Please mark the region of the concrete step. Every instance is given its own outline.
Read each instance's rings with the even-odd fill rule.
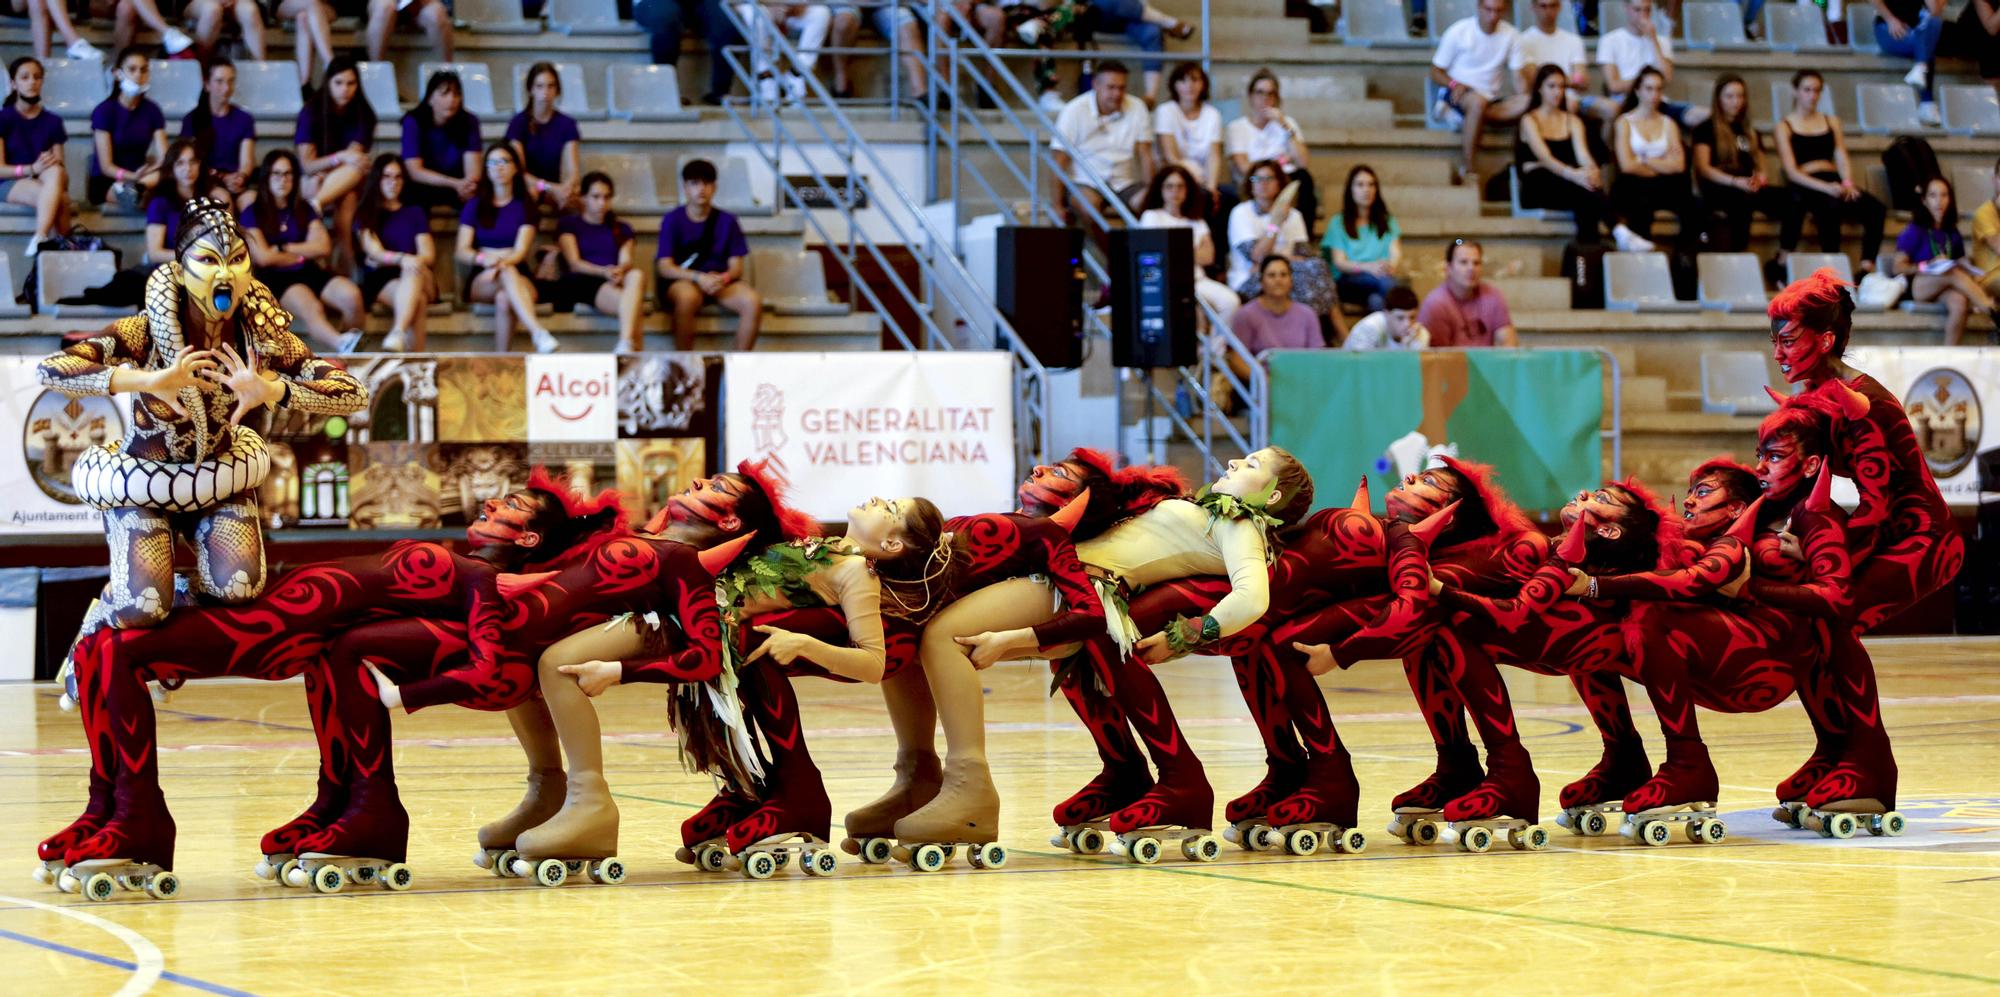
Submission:
[[[1628,419],[1636,414],[1665,412],[1668,408],[1666,381],[1664,377],[1626,374],[1622,378],[1620,384],[1623,406],[1623,413]]]
[[[1437,185],[1416,185],[1406,182],[1397,182],[1394,188],[1396,200],[1389,202],[1394,209],[1400,226],[1405,220],[1434,219],[1450,224],[1466,218],[1479,216],[1481,210],[1478,190],[1467,186]],[[1341,199],[1337,196],[1330,199],[1322,197],[1322,204],[1331,199],[1333,211],[1338,211]],[[1338,186],[1331,189],[1338,196]]]
[[[1497,278],[1491,282],[1503,292],[1511,312],[1537,312],[1567,310],[1569,306],[1570,292],[1568,283],[1560,278],[1546,277],[1510,277]]]

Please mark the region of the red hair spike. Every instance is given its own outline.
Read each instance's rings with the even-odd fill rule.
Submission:
[[[1501,535],[1538,532],[1525,513],[1515,505],[1495,480],[1496,474],[1492,466],[1441,454],[1437,457],[1444,465],[1462,476],[1471,483],[1479,503],[1485,510]]]
[[[1808,311],[1837,310],[1843,293],[1854,285],[1841,278],[1835,269],[1822,267],[1804,278],[1789,285],[1774,298],[1768,308],[1768,318],[1795,321]]]
[[[615,511],[606,525],[595,533],[611,533],[623,531],[627,524],[627,517],[623,507],[621,493],[614,489],[601,490],[594,498],[585,499],[577,495],[567,483],[559,482],[540,464],[531,469],[526,488],[554,496],[560,503],[566,516],[575,520],[602,515],[607,509]]]
[[[821,532],[820,524],[814,517],[787,504],[785,498],[787,482],[769,466],[769,460],[752,461],[744,460],[737,465],[736,472],[754,481],[770,503],[782,533],[787,540],[819,536]]]

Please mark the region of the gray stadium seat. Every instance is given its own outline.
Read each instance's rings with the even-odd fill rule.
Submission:
[[[1533,8],[1532,0],[1515,0],[1515,25],[1524,31],[1536,23]],[[1577,33],[1575,5],[1566,1],[1562,6],[1558,19],[1558,30]]]
[[[1728,312],[1762,313],[1768,305],[1759,259],[1752,253],[1709,253],[1700,253],[1697,259],[1699,305],[1703,308]]]
[[[550,29],[568,34],[625,34],[640,30],[634,22],[618,20],[617,6],[614,0],[549,0],[546,10]]]
[[[1764,389],[1772,382],[1766,355],[1760,351],[1706,351],[1701,356],[1701,385],[1702,407],[1704,412],[1734,415],[1763,415],[1774,411],[1777,406]]]
[[[1510,204],[1512,216],[1520,219],[1542,221],[1569,221],[1574,217],[1572,212],[1543,208],[1527,208],[1522,205],[1520,194],[1520,179],[1517,166],[1510,164]]]
[[[1852,260],[1843,253],[1822,253],[1794,252],[1787,255],[1786,263],[1788,284],[1804,278],[1819,269],[1829,267],[1835,270],[1844,281],[1853,282],[1854,268]]]
[[[1779,0],[1767,4],[1764,10],[1767,42],[1774,51],[1824,51],[1834,48],[1827,40],[1823,11],[1817,6],[1800,5]]]
[[[0,251],[0,318],[21,318],[29,316],[31,312],[29,307],[16,301],[14,289],[17,285],[11,269],[11,262],[8,254]]]
[[[657,188],[652,157],[644,153],[585,153],[580,164],[585,173],[599,171],[609,176],[614,186],[613,211],[629,214],[659,214],[662,207]]]
[[[617,64],[607,68],[607,105],[611,117],[644,122],[693,121],[700,119],[698,112],[682,106],[677,72],[675,66]]]
[[[202,76],[200,63],[190,60],[161,60],[153,60],[151,67],[149,96],[160,106],[169,124],[169,135],[176,134],[178,121],[194,108],[202,96]]]
[[[718,181],[713,203],[737,215],[772,215],[776,210],[771,203],[757,199],[751,189],[748,161],[745,157],[732,155],[720,157],[709,155],[686,154],[677,159],[674,175],[676,184],[682,167],[692,159],[707,158],[717,167]],[[678,201],[678,188],[675,192]]]
[[[1429,41],[1411,37],[1405,18],[1404,4],[1397,0],[1347,0],[1339,24],[1340,31],[1346,44],[1361,47],[1428,47]]]
[[[50,250],[38,254],[36,271],[37,297],[42,313],[57,317],[123,316],[131,314],[132,309],[93,305],[68,305],[56,304],[61,298],[78,295],[89,289],[107,284],[116,275],[116,257],[110,250],[79,252]]]
[[[452,7],[455,23],[463,24],[474,32],[492,34],[538,34],[542,30],[539,20],[529,20],[524,17],[522,0],[455,0]]]
[[[1478,0],[1431,0],[1428,6],[1429,33],[1432,40],[1440,39],[1448,28],[1459,21],[1476,15]]]
[[[1607,34],[1627,25],[1627,13],[1625,3],[1614,0],[1600,0],[1599,6],[1600,34]],[[1672,23],[1662,5],[1656,4],[1654,19],[1657,33],[1666,37],[1672,37]],[[1595,46],[1591,45],[1591,53],[1595,54]]]
[[[605,113],[590,106],[583,68],[579,63],[555,63],[562,90],[558,110],[577,119],[603,119]],[[517,110],[526,110],[528,103],[526,75],[533,63],[515,63],[512,71],[513,81],[512,92]]]
[[[1868,134],[1921,133],[1927,130],[1917,117],[1916,94],[1910,86],[1902,83],[1884,84],[1858,83],[1855,88],[1859,131]]]
[[[1764,46],[1749,41],[1744,31],[1741,8],[1734,2],[1689,2],[1683,6],[1682,12],[1685,44],[1687,48],[1693,50],[1723,50],[1760,48]]]
[[[1660,252],[1640,253],[1611,252],[1604,255],[1604,278],[1607,310],[1630,311],[1695,311],[1699,308],[1695,303],[1678,301],[1675,297],[1666,255]]]
[[[1955,197],[1962,202],[1960,210],[1962,216],[1969,216],[1979,203],[1994,198],[1992,164],[1981,166],[1957,166],[1952,169],[1951,176]]]
[[[58,58],[44,60],[43,108],[66,118],[88,117],[93,108],[110,94],[110,89],[102,63],[94,60],[81,61]]]
[[[364,62],[358,64],[363,94],[380,122],[399,122],[404,113],[395,74],[395,65],[390,62]]]
[[[1771,114],[1769,122],[1773,128],[1790,112],[1793,102],[1793,90],[1788,80],[1774,80],[1771,84]],[[1822,88],[1820,101],[1817,108],[1821,113],[1837,117],[1838,113],[1830,86]]]
[[[236,63],[238,80],[235,92],[237,103],[257,119],[295,119],[302,107],[297,64],[290,61],[245,61]]]
[[[434,73],[441,71],[454,71],[460,76],[464,96],[464,109],[478,117],[492,119],[498,116],[499,110],[495,104],[495,93],[491,75],[485,63],[465,62],[424,62],[419,65],[419,87],[426,86]]]
[[[752,250],[757,282],[753,285],[762,297],[765,307],[777,314],[801,316],[847,315],[851,310],[846,303],[833,300],[827,290],[823,263],[819,254],[809,250],[786,252]]]
[[[1944,85],[1937,88],[1944,130],[1956,135],[2000,135],[2000,100],[1992,86],[1983,85]]]
[[[1873,54],[1879,52],[1879,44],[1874,30],[1877,14],[1871,3],[1863,2],[1846,5],[1844,9],[1849,31],[1849,45],[1854,52]]]

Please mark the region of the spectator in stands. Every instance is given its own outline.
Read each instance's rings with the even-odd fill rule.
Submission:
[[[1614,146],[1619,173],[1611,189],[1610,203],[1614,215],[1643,242],[1651,242],[1655,214],[1662,210],[1673,211],[1679,222],[1679,237],[1684,249],[1694,245],[1699,231],[1694,222],[1692,193],[1680,130],[1673,120],[1660,111],[1664,76],[1651,66],[1641,70],[1627,94],[1624,112],[1613,122]]]
[[[1092,0],[1091,6],[1096,10],[1099,30],[1108,33],[1121,33],[1134,48],[1149,53],[1164,52],[1164,37],[1169,35],[1183,41],[1193,36],[1194,26],[1165,13],[1143,0]],[[1144,99],[1148,105],[1158,102],[1162,63],[1156,59],[1141,59],[1144,88]]]
[[[803,65],[795,67],[776,55],[776,46],[766,39],[759,39],[751,47],[751,66],[756,79],[755,91],[762,102],[772,105],[796,103],[804,99],[806,92],[805,76],[814,74],[821,49],[826,43],[832,20],[832,9],[825,4],[746,3],[735,6],[742,21],[768,31],[773,26],[794,37]]]
[[[1258,269],[1260,293],[1237,310],[1231,321],[1231,330],[1254,357],[1273,349],[1319,349],[1327,346],[1318,318],[1312,311],[1292,300],[1292,261],[1284,255],[1273,254],[1263,259]],[[1251,375],[1249,365],[1234,351],[1223,354],[1227,363],[1239,378],[1248,379]]]
[[[333,242],[319,215],[296,189],[302,172],[298,158],[291,149],[281,147],[268,152],[262,161],[256,200],[239,212],[255,275],[318,344],[337,353],[351,353],[361,340],[359,326],[366,317],[359,288],[349,279],[332,273],[325,267]],[[338,326],[329,314],[329,308],[340,316]]]
[[[400,151],[412,182],[405,198],[421,205],[458,208],[473,198],[481,178],[480,123],[476,115],[464,109],[463,85],[457,73],[447,70],[435,72],[427,83],[423,101],[406,114],[402,122]]]
[[[113,22],[113,51],[122,51],[133,45],[139,25],[142,24],[161,35],[166,55],[170,57],[178,55],[194,45],[194,40],[167,21],[155,0],[90,0],[77,6],[77,10],[87,17],[108,18]]]
[[[315,77],[314,66],[329,66],[333,59],[331,22],[334,11],[321,0],[277,0],[275,14],[280,19],[294,22],[295,58],[302,93],[306,93]]]
[[[1583,122],[1577,115],[1564,109],[1567,73],[1560,65],[1544,65],[1534,79],[1529,108],[1519,123],[1515,154],[1517,197],[1523,207],[1572,212],[1577,242],[1593,246],[1601,241],[1601,226],[1610,213],[1602,172],[1591,155]],[[1620,251],[1645,252],[1654,250],[1653,243],[1640,238],[1622,223],[1613,223],[1614,244]]]
[[[1939,176],[1928,181],[1920,205],[1914,210],[1912,223],[1901,231],[1895,246],[1894,273],[1909,277],[1911,299],[1921,302],[1939,301],[1946,307],[1945,345],[1955,346],[1961,343],[1970,310],[1982,311],[2000,325],[2000,313],[1996,313],[1994,300],[1983,290],[1978,279],[1967,270],[1965,242],[1958,229],[1958,210],[1951,182]]]
[[[894,38],[900,57],[906,87],[902,92],[905,99],[922,100],[929,89],[929,75],[926,69],[924,55],[926,48],[922,26],[913,8],[899,4],[866,9],[869,21],[884,40]],[[833,9],[831,36],[835,48],[852,48],[858,40],[864,9],[848,6],[838,6]],[[852,54],[834,57],[834,94],[838,97],[850,97],[854,94],[851,74]],[[939,98],[941,106],[949,106],[949,97],[941,92]]]
[[[461,209],[455,251],[456,262],[470,269],[461,285],[468,301],[495,304],[495,351],[510,352],[515,325],[527,327],[537,353],[555,353],[561,346],[537,316],[538,294],[526,267],[533,252],[540,216],[535,203],[529,194],[520,160],[512,145],[502,141],[487,148],[473,199]]]
[[[1344,349],[1354,351],[1383,350],[1422,350],[1430,348],[1430,334],[1419,319],[1419,301],[1413,290],[1406,286],[1399,286],[1388,291],[1383,307],[1357,322],[1342,345]]]
[[[1856,274],[1873,273],[1883,234],[1886,210],[1880,201],[1859,189],[1854,181],[1839,119],[1817,110],[1824,83],[1823,77],[1813,70],[1801,70],[1792,77],[1794,107],[1777,124],[1775,139],[1791,195],[1791,204],[1781,228],[1780,243],[1781,256],[1797,248],[1806,215],[1813,217],[1822,253],[1841,252],[1841,222],[1854,221],[1863,227],[1862,251]]]
[[[616,192],[612,180],[602,172],[593,172],[582,178],[582,212],[561,218],[556,229],[565,272],[552,295],[559,310],[585,303],[600,313],[618,317],[618,353],[643,352],[644,271],[634,266],[635,242],[632,228],[617,218],[611,207]]]
[[[51,28],[62,36],[66,44],[66,55],[73,60],[102,60],[104,53],[82,37],[75,27],[70,17],[66,0],[12,0],[10,8],[13,15],[28,18],[34,54],[38,59],[48,59],[51,55]]]
[[[1192,232],[1194,289],[1197,298],[1206,303],[1226,324],[1240,304],[1240,299],[1229,287],[1208,277],[1205,269],[1215,263],[1215,246],[1207,220],[1209,195],[1189,169],[1177,162],[1160,170],[1154,177],[1140,206],[1139,226],[1147,228],[1187,228]],[[1197,311],[1205,326],[1206,312]]]
[[[1945,24],[1945,0],[1871,0],[1878,13],[1874,29],[1876,40],[1882,54],[1910,58],[1914,63],[1903,80],[1918,91],[1920,121],[1935,126],[1940,119],[1932,84],[1936,54]]]
[[[1506,18],[1506,0],[1479,0],[1476,14],[1449,26],[1442,37],[1431,61],[1430,79],[1443,89],[1431,116],[1447,121],[1452,113],[1459,115],[1462,134],[1461,162],[1452,182],[1477,187],[1477,154],[1486,123],[1511,121],[1521,113],[1521,107],[1501,103],[1500,87],[1518,32]]]
[[[1666,83],[1671,83],[1674,72],[1672,40],[1659,34],[1653,15],[1653,0],[1627,0],[1627,25],[1603,35],[1599,41],[1596,60],[1603,69],[1606,93],[1622,102],[1637,81],[1640,71],[1650,66],[1660,72]],[[1662,101],[1661,110],[1684,128],[1693,128],[1706,118],[1707,111],[1674,101]]]
[[[32,206],[35,211],[35,229],[26,249],[26,258],[34,258],[43,239],[70,231],[68,184],[63,148],[68,134],[60,117],[40,106],[45,67],[37,58],[22,56],[8,65],[12,88],[0,110],[0,193],[8,203]]]
[[[1381,193],[1377,174],[1365,164],[1351,167],[1343,189],[1343,211],[1331,220],[1321,243],[1337,276],[1338,294],[1342,301],[1364,304],[1371,312],[1381,310],[1385,295],[1401,283],[1401,227],[1390,212]]]
[[[530,190],[545,206],[560,211],[572,206],[578,194],[580,130],[575,120],[557,109],[562,90],[559,74],[554,65],[547,62],[537,62],[527,72],[528,107],[510,119],[505,135],[525,163]]]
[[[221,203],[229,203],[226,197],[216,197],[219,192],[213,185],[213,176],[202,159],[199,144],[195,139],[181,138],[173,141],[167,148],[168,177],[147,191],[145,206],[145,260],[150,267],[175,259],[181,213],[187,202],[197,197],[215,197]]]
[[[1309,236],[1317,217],[1317,195],[1309,168],[1310,152],[1296,120],[1283,112],[1279,80],[1270,70],[1260,68],[1249,80],[1244,115],[1230,122],[1225,133],[1224,145],[1236,176],[1247,178],[1252,164],[1269,161],[1279,167],[1286,182],[1296,181],[1300,184],[1296,204]],[[1237,190],[1223,191],[1224,196],[1233,199],[1241,195]]]
[[[1072,181],[1101,213],[1106,199],[1116,198],[1135,208],[1153,171],[1150,115],[1144,102],[1126,92],[1128,73],[1123,63],[1108,59],[1096,66],[1091,89],[1068,102],[1056,120],[1057,142],[1053,151],[1059,170]],[[1058,177],[1053,182],[1058,204],[1067,204],[1067,189]]]
[[[1981,279],[1982,289],[1990,296],[2000,300],[2000,161],[1996,161],[1992,177],[1991,197],[1983,201],[1976,209],[1972,225],[1973,241],[1971,248],[1971,260],[1974,267],[1983,273]]]
[[[1962,43],[1976,58],[1979,75],[2000,95],[2000,0],[1969,0],[1962,13],[1958,25]]]
[[[1179,63],[1168,77],[1168,88],[1175,100],[1161,103],[1153,110],[1153,131],[1159,146],[1159,163],[1184,167],[1206,191],[1213,195],[1221,189],[1223,177],[1223,123],[1219,112],[1209,101],[1210,80],[1198,63]]]
[[[662,219],[655,266],[663,297],[672,314],[675,349],[686,352],[694,348],[696,314],[709,301],[738,315],[735,349],[746,352],[755,346],[761,320],[761,296],[743,279],[748,253],[748,241],[736,216],[712,205],[718,175],[714,164],[705,159],[693,159],[681,167],[682,203]]]
[[[1260,293],[1253,289],[1246,294],[1244,290],[1257,277],[1253,261],[1260,261],[1271,255],[1294,256],[1310,252],[1310,243],[1301,214],[1287,203],[1279,213],[1279,195],[1286,185],[1282,168],[1274,162],[1266,160],[1252,165],[1246,173],[1250,197],[1232,211],[1228,227],[1230,253],[1227,271],[1227,285],[1247,297]]]
[[[650,36],[651,57],[653,64],[677,66],[684,34],[691,30],[703,37],[712,52],[721,52],[727,46],[742,44],[743,40],[724,14],[719,0],[635,0],[632,7],[633,18]],[[731,88],[734,76],[726,59],[710,58],[710,87],[702,98],[705,104],[718,105]],[[836,58],[836,73],[844,72],[842,60]]]
[[[392,328],[381,343],[384,352],[425,350],[429,305],[440,297],[435,276],[436,249],[427,209],[402,198],[408,182],[407,168],[398,154],[386,153],[376,156],[355,215],[355,230],[363,264],[362,297],[367,308],[384,301],[392,310]]]
[[[91,116],[94,150],[87,186],[87,197],[92,204],[114,203],[127,210],[137,210],[143,190],[158,183],[167,140],[164,115],[159,106],[145,96],[150,77],[150,59],[136,47],[122,51],[115,65],[113,93],[95,107]]]
[[[330,268],[342,273],[352,271],[352,226],[359,192],[369,172],[369,152],[372,146],[377,122],[374,110],[362,94],[358,64],[351,56],[341,55],[329,64],[325,80],[298,114],[294,139],[304,172],[300,189],[314,211],[327,220],[334,244]]]
[[[1730,73],[1717,80],[1712,97],[1711,117],[1693,130],[1694,163],[1703,211],[1706,215],[1705,236],[1710,251],[1748,252],[1751,223],[1754,212],[1762,212],[1767,219],[1783,222],[1788,200],[1782,189],[1768,184],[1761,141],[1750,111],[1747,87],[1742,77]]]
[[[1504,298],[1499,290],[1482,282],[1483,248],[1475,240],[1455,239],[1446,251],[1446,280],[1423,299],[1419,314],[1419,322],[1429,330],[1431,348],[1466,347],[1519,347],[1518,337]]]
[[[366,43],[370,61],[382,62],[388,59],[389,40],[394,34],[405,32],[414,27],[422,30],[443,62],[455,61],[455,41],[450,12],[441,0],[367,0],[365,22]]]
[[[1520,94],[1532,94],[1534,77],[1544,65],[1558,65],[1566,71],[1568,83],[1566,110],[1580,113],[1583,109],[1583,95],[1588,89],[1588,61],[1586,49],[1580,35],[1559,27],[1559,16],[1567,0],[1533,0],[1531,8],[1536,23],[1517,32],[1508,60],[1508,67],[1517,78]]]
[[[236,67],[229,59],[219,57],[209,66],[205,79],[203,96],[181,122],[178,136],[194,140],[214,182],[227,195],[219,199],[239,207],[247,203],[252,191],[255,157],[255,123],[253,115],[232,103],[237,77]]]
[[[233,19],[239,26],[243,45],[252,60],[263,61],[266,56],[263,10],[256,0],[190,0],[182,6],[186,20],[192,25],[197,57],[207,65],[220,58],[217,54],[225,19]],[[254,164],[254,160],[244,164],[247,172]]]

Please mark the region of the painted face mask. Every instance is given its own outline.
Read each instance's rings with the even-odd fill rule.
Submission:
[[[687,490],[668,499],[666,512],[669,522],[704,522],[730,534],[744,527],[737,510],[742,486],[728,475],[718,475],[710,478],[699,479]]]
[[[183,272],[183,287],[198,312],[208,321],[219,322],[232,317],[246,295],[252,279],[249,252],[237,223],[225,209],[211,201],[202,201],[191,218],[184,219],[184,224],[195,228],[190,238],[184,238],[178,256]]]
[[[1391,518],[1407,523],[1416,523],[1461,497],[1454,477],[1444,470],[1433,468],[1405,477],[1385,498],[1385,507]]]
[[[1037,465],[1017,491],[1017,499],[1022,510],[1034,514],[1045,515],[1063,506],[1081,490],[1084,475],[1080,469],[1065,461],[1047,465]]]
[[[1830,355],[1835,337],[1832,332],[1811,330],[1795,321],[1784,319],[1773,319],[1771,338],[1773,360],[1779,364],[1781,372],[1788,383],[1798,383],[1805,380],[1815,371],[1823,367]]]
[[[1718,536],[1731,525],[1741,509],[1717,476],[1708,475],[1695,482],[1680,508],[1685,533],[1689,538],[1700,541],[1708,541]]]
[[[1808,454],[1792,434],[1779,434],[1760,440],[1756,453],[1755,472],[1767,502],[1785,502],[1800,494],[1818,472],[1820,460]]]
[[[529,534],[539,506],[539,500],[530,492],[515,492],[502,497],[488,500],[481,505],[479,517],[467,527],[467,541],[475,546],[519,544],[524,536]]]

